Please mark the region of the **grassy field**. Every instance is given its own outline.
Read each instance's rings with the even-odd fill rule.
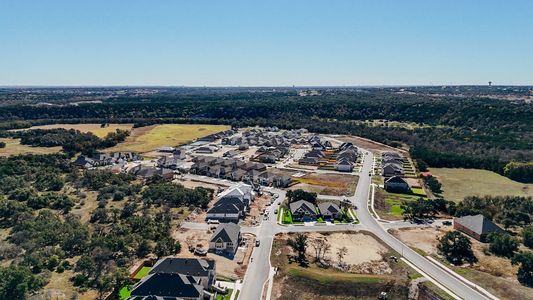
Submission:
[[[465,196],[474,195],[506,195],[533,196],[533,184],[525,184],[513,181],[496,173],[490,171],[475,169],[462,169],[440,168],[431,168],[430,170],[433,175],[437,177],[442,184],[443,195],[445,199],[456,201],[462,200]]]
[[[33,147],[26,145],[21,145],[19,139],[4,138],[0,138],[0,142],[6,143],[6,147],[0,149],[0,156],[6,156],[22,154],[47,154],[56,153],[61,151],[62,147]]]
[[[208,125],[186,124],[165,124],[161,125],[156,125],[138,128],[133,129],[132,133],[126,140],[126,141],[114,147],[105,150],[110,152],[117,151],[126,151],[145,152],[152,151],[164,146],[176,146],[187,143],[199,138],[215,133],[229,129],[229,126],[223,125]]]
[[[102,129],[101,124],[49,124],[51,125],[34,126],[28,129],[57,129],[55,128],[73,129],[78,130],[82,132],[90,132],[97,136],[101,138],[105,137],[109,132],[114,132],[118,129],[125,130],[131,130],[134,124],[110,124]]]
[[[401,205],[403,201],[414,201],[421,197],[426,198],[421,195],[401,194],[394,193],[390,193],[381,188],[377,188],[375,195],[375,206],[378,213],[381,218],[388,220],[398,220],[403,219]]]

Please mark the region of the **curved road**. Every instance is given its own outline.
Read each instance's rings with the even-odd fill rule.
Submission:
[[[357,207],[357,216],[361,224],[364,224],[367,229],[373,233],[393,249],[402,255],[406,259],[418,268],[448,289],[456,295],[464,299],[487,299],[487,298],[451,275],[441,269],[422,256],[412,250],[386,231],[371,214],[368,207],[368,202],[371,180],[369,173],[372,169],[372,164],[373,156],[371,152],[367,152],[364,159],[362,171],[358,183],[355,195],[349,198]]]

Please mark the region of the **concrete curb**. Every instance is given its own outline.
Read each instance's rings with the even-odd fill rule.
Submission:
[[[427,259],[434,264],[448,273],[461,281],[466,284],[470,286],[476,290],[482,293],[482,294],[490,299],[497,300],[499,299],[483,288],[461,276],[452,270],[447,267],[443,264],[432,257],[430,256],[426,256]]]

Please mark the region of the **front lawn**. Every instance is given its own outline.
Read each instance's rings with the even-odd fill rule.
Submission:
[[[144,266],[135,274],[134,278],[139,280],[143,278],[148,275],[148,274],[151,269],[151,267]]]
[[[224,294],[217,293],[216,298],[216,300],[228,300],[230,299],[233,292],[233,289],[228,289],[227,294],[224,295]]]
[[[293,224],[292,215],[290,211],[291,210],[285,209],[283,210],[283,214],[282,223],[285,224]]]
[[[119,290],[119,298],[120,300],[124,300],[128,299],[131,295],[131,286],[127,285],[128,286],[125,286]]]

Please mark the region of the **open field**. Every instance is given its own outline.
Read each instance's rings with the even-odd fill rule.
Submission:
[[[461,267],[451,267],[459,274],[483,287],[496,296],[502,299],[533,299],[533,289],[520,285],[516,279],[517,266],[511,264],[510,260],[492,255],[488,255],[483,252],[486,245],[470,238],[475,255],[479,261],[471,267],[467,266]],[[391,230],[390,232],[409,246],[415,248],[419,251],[437,258],[446,265],[450,264],[437,256],[437,237],[443,236],[446,231],[452,230],[452,227],[444,227],[440,229],[430,228],[415,228],[396,230]]]
[[[54,129],[61,128],[69,130],[69,129],[73,129],[77,130],[81,132],[90,132],[97,136],[101,138],[105,137],[108,133],[117,131],[115,129],[127,130],[131,130],[134,124],[109,124],[105,127],[101,127],[101,124],[51,124],[47,125],[34,126],[27,129],[23,129],[21,130],[42,129]]]
[[[358,176],[354,176],[341,174],[317,173],[310,173],[301,177],[293,177],[293,180],[299,183],[294,185],[289,189],[293,190],[300,189],[310,192],[314,192],[318,194],[338,196],[349,196],[354,194],[358,180]]]
[[[4,148],[0,148],[0,156],[6,156],[22,154],[48,154],[60,152],[62,149],[62,147],[34,147],[27,145],[20,145],[20,139],[0,138],[0,142],[6,143],[6,146]]]
[[[178,146],[208,135],[229,129],[229,126],[223,125],[209,125],[187,124],[164,124],[162,125],[157,125],[135,128],[125,142],[119,144],[111,148],[105,150],[109,152],[123,151],[146,152],[154,150],[164,146]]]
[[[441,168],[431,168],[430,171],[442,184],[443,195],[446,200],[461,201],[465,196],[478,195],[506,195],[533,196],[533,184],[525,184],[513,181],[496,173],[489,171],[477,169],[463,169]]]

